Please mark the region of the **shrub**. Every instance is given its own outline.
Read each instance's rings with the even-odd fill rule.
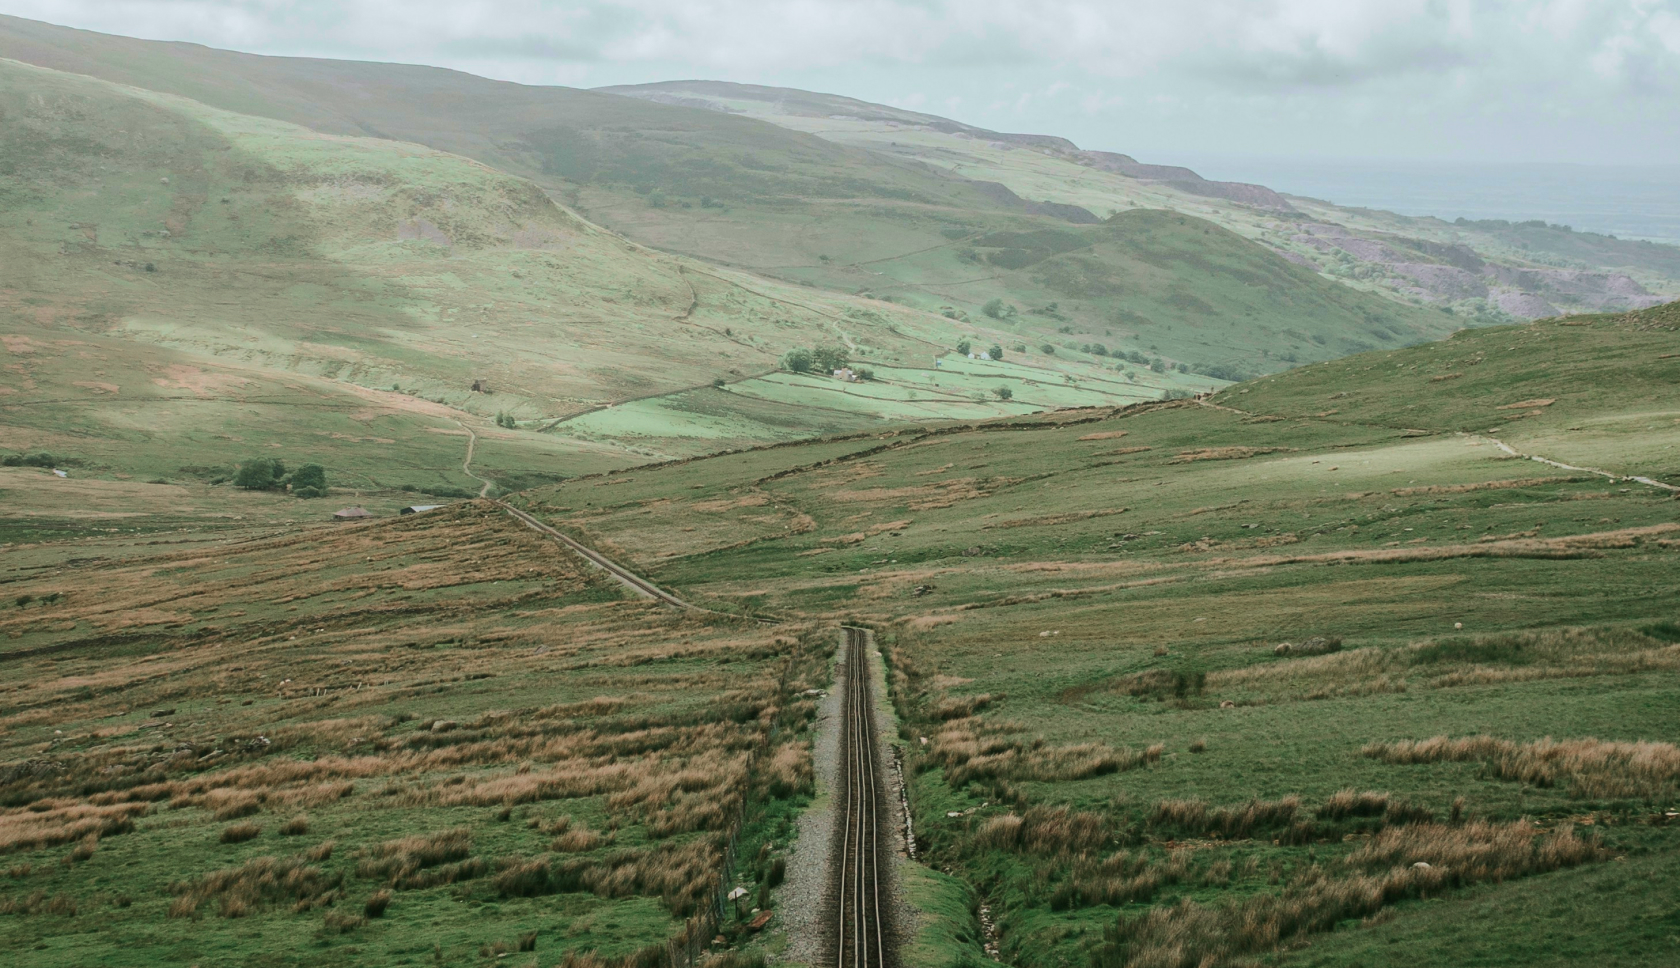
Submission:
[[[306,834],[309,828],[308,816],[300,814],[290,819],[280,826],[279,833],[286,836],[294,836]]]
[[[1041,352],[1046,355],[1055,355],[1056,350],[1053,344],[1045,343],[1040,346]]]
[[[1013,392],[1011,388],[1007,387],[996,387],[993,391],[1000,400],[1011,400],[1013,396]]]
[[[392,898],[392,892],[388,889],[380,889],[370,896],[364,905],[364,915],[369,918],[378,918],[382,917]]]

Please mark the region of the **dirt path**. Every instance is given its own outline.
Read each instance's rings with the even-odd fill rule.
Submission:
[[[1491,436],[1470,434],[1466,436],[1489,441],[1509,455],[1523,458],[1561,469],[1597,475],[1615,481],[1632,481],[1673,493],[1680,493],[1680,487],[1661,482],[1648,477],[1633,475],[1621,475],[1595,468],[1572,465],[1540,456],[1522,453],[1500,440]]]
[[[1488,435],[1460,432],[1460,436],[1487,441],[1493,444],[1506,454],[1565,470],[1596,475],[1616,482],[1631,481],[1672,493],[1680,493],[1680,486],[1668,484],[1646,476],[1618,474],[1597,468],[1578,466],[1537,455],[1524,453],[1497,438]],[[1255,416],[1250,412],[1210,402],[1198,398],[1195,402],[1202,406],[1245,416]],[[1381,425],[1369,425],[1391,430],[1404,428],[1392,428]]]
[[[480,477],[471,471],[471,465],[475,451],[477,438],[474,431],[460,420],[456,418],[455,422],[470,436],[465,457],[462,464],[462,470],[467,476],[482,483],[481,489],[477,496],[481,498],[486,497],[492,485],[490,480]]]

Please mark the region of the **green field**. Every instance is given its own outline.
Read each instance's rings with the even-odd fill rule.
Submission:
[[[1431,964],[1521,964],[1548,909],[1523,901],[1538,890],[1556,901],[1671,878],[1680,857],[1663,815],[1676,805],[1673,556],[1680,540],[1671,490],[1531,462],[1494,444],[1680,485],[1667,454],[1676,401],[1663,357],[1676,329],[1672,309],[1464,333],[1445,343],[1314,366],[1189,402],[865,437],[826,446],[758,451],[560,485],[528,496],[529,507],[718,609],[793,617],[837,616],[874,625],[887,645],[929,863],[957,871],[992,905],[1006,959],[1019,965],[1180,964],[1159,949],[1176,925],[1219,939],[1226,918],[1280,906],[1343,926],[1327,941],[1311,925],[1280,929],[1292,963],[1365,964],[1378,943],[1397,960],[1438,938],[1479,937],[1461,953],[1430,951]],[[1645,775],[1610,758],[1524,781],[1508,779],[1481,760],[1392,765],[1367,745],[1485,734],[1506,742],[1658,743],[1670,765]],[[1394,887],[1394,903],[1336,902],[1314,883],[1352,891],[1372,871],[1368,843],[1391,843],[1455,872],[1442,886]],[[1583,958],[1661,936],[1661,903],[1626,908],[1558,949]],[[1556,870],[1519,852],[1485,875],[1450,858],[1573,828],[1585,853]],[[1186,953],[1221,964],[1267,953],[1271,945],[1231,939]],[[1334,638],[1333,651],[1296,658],[1275,647]],[[1616,437],[1579,429],[1623,424],[1656,430]],[[1661,963],[1647,946],[1614,964]],[[1507,919],[1485,936],[1476,918]],[[1374,792],[1340,807],[1342,790]]]

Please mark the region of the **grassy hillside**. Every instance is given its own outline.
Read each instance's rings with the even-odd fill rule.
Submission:
[[[1323,200],[1281,196],[1259,186],[1211,182],[1182,167],[1140,164],[1127,156],[1082,150],[1063,138],[988,131],[947,119],[826,94],[710,81],[678,81],[603,89],[658,102],[680,104],[766,120],[787,128],[908,161],[915,160],[971,178],[1002,183],[1024,197],[1077,206],[1102,214],[1139,207],[1164,209],[1206,219],[1327,274],[1347,286],[1404,303],[1444,309],[1475,324],[1554,315],[1558,312],[1638,308],[1680,295],[1680,247],[1621,239],[1538,223],[1447,221],[1339,206]]]
[[[775,909],[774,869],[808,789],[803,734],[839,620],[873,625],[887,658],[923,860],[957,878],[916,888],[949,923],[926,938],[975,938],[968,891],[989,909],[1004,958],[1021,966],[1311,964],[1663,963],[1680,853],[1669,814],[1680,805],[1675,567],[1680,527],[1646,435],[1599,435],[1623,481],[1525,460],[1495,442],[1571,441],[1569,427],[1680,412],[1661,372],[1609,381],[1549,404],[1517,399],[1550,373],[1640,373],[1675,321],[1663,310],[1477,331],[1436,346],[1367,355],[1231,388],[1212,399],[1084,409],[806,442],[577,479],[519,496],[524,506],[724,614],[685,618],[628,602],[487,506],[225,545],[194,542],[138,559],[119,535],[49,543],[6,558],[0,784],[6,944],[29,964],[232,963],[489,962],[531,943],[542,961],[596,955],[624,968],[684,927],[696,898],[733,883]],[[1428,396],[1429,363],[1474,359],[1448,396]],[[740,802],[746,818],[734,868],[719,854]],[[1590,898],[1607,911],[1564,929],[1555,914]],[[1535,412],[1510,428],[1474,430],[1486,415]],[[725,937],[756,952],[779,941],[749,942],[732,916]],[[728,613],[780,617],[773,628]]]
[[[926,310],[975,318],[992,298],[1043,314],[1016,317],[1013,324],[1029,339],[1060,335],[1064,327],[1187,364],[1226,364],[1254,373],[1279,369],[1281,353],[1310,361],[1377,344],[1380,332],[1408,342],[1445,335],[1455,324],[1441,316],[1367,296],[1290,266],[1266,250],[1227,236],[1206,242],[1206,261],[1186,263],[1180,249],[1203,245],[1217,230],[1191,222],[1181,237],[1164,239],[1158,226],[1123,222],[1043,245],[1005,241],[1064,237],[1073,220],[1096,221],[1089,211],[1044,206],[1037,188],[1021,197],[984,176],[977,182],[936,162],[848,146],[752,118],[595,92],[519,86],[431,68],[251,56],[187,45],[138,41],[0,18],[0,56],[192,98],[216,108],[286,121],[337,135],[369,135],[428,145],[531,179],[588,217],[639,242],[759,273],[847,292],[875,294]],[[1276,345],[1284,331],[1297,333],[1295,350]],[[1185,294],[1205,289],[1213,294],[1204,302]],[[1211,330],[1185,334],[1213,318]]]
[[[1680,535],[1671,490],[1530,461],[1497,445],[1557,459],[1592,438],[1612,471],[1679,483],[1663,462],[1679,398],[1653,366],[1674,322],[1670,308],[1467,333],[1435,346],[1362,356],[1228,389],[1203,406],[1187,401],[756,451],[570,483],[528,495],[530,509],[717,608],[791,617],[839,617],[875,625],[888,650],[927,863],[958,872],[991,908],[1006,959],[1019,965],[1240,964],[1284,946],[1283,963],[1350,965],[1421,958],[1433,964],[1523,964],[1549,936],[1557,951],[1612,964],[1654,964],[1680,851],[1664,813],[1680,805],[1680,755],[1673,723],[1676,601],[1669,580]],[[1559,936],[1547,911],[1595,891],[1656,893]],[[1480,359],[1463,377],[1431,383],[1426,361]],[[1568,376],[1551,405],[1524,398],[1539,381]],[[1570,432],[1640,420],[1641,435]]]
[[[692,618],[621,600],[616,586],[497,511],[470,509],[382,523],[300,531],[207,553],[189,550],[129,564],[96,557],[47,570],[4,569],[7,603],[0,611],[0,939],[13,965],[207,965],[482,964],[594,952],[604,960],[659,956],[724,886],[761,883],[785,852],[788,816],[811,792],[804,689],[826,683],[831,633]],[[725,846],[736,836],[737,868],[723,870]]]
[[[861,362],[929,365],[961,337],[985,347],[1012,334],[884,304],[788,286],[653,253],[578,218],[529,183],[434,149],[380,139],[331,136],[190,101],[10,62],[0,62],[0,197],[0,301],[9,381],[0,397],[7,418],[0,452],[49,454],[76,473],[204,487],[256,455],[323,464],[335,486],[362,491],[408,486],[446,495],[477,493],[487,481],[505,489],[722,446],[713,440],[673,439],[656,448],[638,434],[541,432],[564,418],[615,404],[752,379],[776,371],[781,354],[796,346],[845,344]],[[825,429],[830,408],[783,400],[775,427],[741,421],[728,446],[787,439]],[[1125,401],[1219,381],[1152,374],[1098,398]],[[847,430],[899,418],[901,407],[864,395]],[[1057,359],[1023,373],[1061,381],[1065,371],[1096,372],[1097,360]]]

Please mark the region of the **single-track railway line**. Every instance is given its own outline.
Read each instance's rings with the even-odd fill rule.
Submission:
[[[836,815],[832,895],[834,899],[833,965],[837,968],[891,968],[896,962],[892,947],[890,879],[892,822],[887,808],[875,723],[868,631],[845,627],[847,653],[838,791],[842,804]]]

